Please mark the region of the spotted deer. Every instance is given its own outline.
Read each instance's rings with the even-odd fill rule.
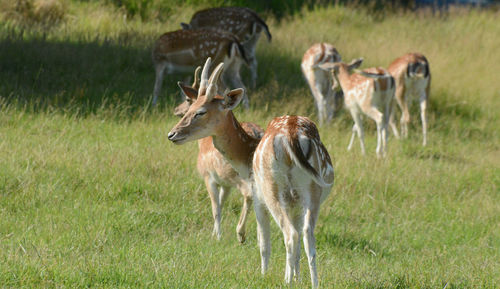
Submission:
[[[402,112],[401,121],[401,134],[404,138],[408,136],[408,124],[410,120],[409,106],[415,98],[419,99],[420,107],[420,113],[422,125],[423,137],[423,146],[427,145],[427,123],[426,110],[430,92],[431,76],[428,61],[425,56],[419,53],[408,53],[396,59],[389,65],[388,70],[394,78],[396,85],[395,98]]]
[[[227,31],[235,35],[239,40],[244,48],[248,59],[251,76],[251,87],[254,88],[256,86],[257,74],[256,46],[262,31],[266,34],[269,43],[272,38],[267,24],[260,18],[256,12],[248,8],[240,7],[218,7],[216,8],[211,8],[198,11],[193,15],[189,24],[181,23],[182,28],[187,30],[205,28]]]
[[[302,58],[301,67],[304,76],[310,88],[316,104],[318,112],[318,118],[321,125],[331,120],[334,115],[341,107],[342,103],[343,93],[337,81],[331,76],[329,72],[320,68],[319,65],[331,62],[341,62],[341,57],[340,55],[334,46],[328,43],[316,43],[307,50]]]
[[[362,154],[365,154],[364,137],[362,122],[362,113],[366,115],[375,121],[377,126],[377,145],[376,152],[378,157],[385,156],[387,149],[386,145],[387,139],[387,128],[391,118],[395,87],[394,80],[387,70],[380,68],[371,68],[362,70],[356,70],[356,73],[350,75],[350,72],[360,66],[363,60],[363,58],[354,60],[349,64],[341,62],[321,64],[321,68],[332,71],[334,76],[341,86],[344,93],[344,98],[345,106],[349,109],[354,121],[350,142],[347,149],[351,151],[356,132],[360,140]],[[397,132],[392,122],[391,123],[392,128]]]
[[[219,240],[221,236],[220,224],[221,220],[221,211],[225,200],[232,187],[236,187],[241,193],[243,197],[243,204],[239,221],[236,230],[238,239],[240,243],[244,242],[246,237],[245,230],[248,213],[252,202],[252,183],[240,177],[224,157],[214,146],[212,137],[209,136],[198,140],[199,151],[197,161],[197,167],[199,174],[203,177],[211,202],[212,212],[214,223],[213,235]],[[240,125],[246,133],[256,139],[261,139],[264,132],[258,125],[252,123],[244,122]],[[183,91],[192,89],[192,94],[197,94],[199,87],[199,72],[202,67],[198,67],[195,72],[194,82],[191,88],[180,83],[179,85]],[[175,108],[175,114],[182,117],[187,111],[192,103],[187,100]]]
[[[169,140],[177,144],[202,138],[212,136],[214,146],[227,160],[243,179],[251,181],[255,183],[254,200],[258,223],[258,232],[263,274],[267,271],[270,253],[269,216],[266,207],[283,230],[287,246],[287,260],[286,281],[290,283],[294,275],[298,277],[299,270],[300,248],[297,240],[304,232],[304,244],[309,263],[313,288],[318,286],[316,263],[314,229],[318,215],[320,203],[326,198],[333,184],[334,173],[328,153],[322,144],[316,127],[313,122],[304,117],[294,116],[286,116],[273,120],[268,127],[261,141],[247,134],[231,112],[242,101],[242,89],[236,89],[226,93],[223,97],[216,94],[217,89],[216,80],[221,74],[222,64],[219,64],[210,77],[207,89],[202,83],[197,94],[187,89],[184,93],[194,101],[184,116],[168,135]],[[208,66],[211,60],[207,60]]]
[[[225,62],[225,67],[223,80],[228,81],[228,86],[237,87],[244,87],[239,72],[242,64],[247,62],[245,51],[235,36],[226,32],[207,29],[200,29],[196,30],[179,30],[163,34],[156,42],[152,51],[152,58],[156,74],[152,104],[156,105],[161,88],[165,71],[169,74],[177,72],[187,72],[202,64],[207,57],[212,57],[216,62]],[[248,108],[248,99],[244,94],[244,105]]]
[[[269,211],[283,233],[286,250],[286,259],[285,282],[290,283],[293,277],[299,278],[300,248],[300,240],[302,235],[308,262],[312,286],[315,289],[318,285],[318,280],[316,264],[316,252],[314,232],[319,213],[320,205],[330,193],[334,180],[334,170],[328,152],[322,143],[317,129],[314,123],[306,117],[296,116],[282,116],[274,119],[270,122],[255,152],[253,160],[253,168],[255,184],[254,207],[257,219],[261,261],[261,268],[263,275],[267,270],[271,251],[270,236]]]

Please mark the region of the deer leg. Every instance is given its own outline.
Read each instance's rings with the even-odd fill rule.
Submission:
[[[244,44],[243,45],[245,52],[249,61],[249,68],[251,75],[251,82],[250,86],[253,90],[256,87],[258,66],[257,60],[255,55],[256,53],[256,46],[258,38],[259,37],[254,37],[248,41]]]
[[[224,203],[228,196],[230,192],[231,188],[227,186],[221,186],[219,192],[219,205],[222,209]]]
[[[243,195],[244,200],[240,217],[237,227],[237,236],[238,240],[240,243],[244,243],[246,238],[246,224],[249,211],[250,207],[251,207],[252,199],[251,192],[248,191],[246,187],[240,189]]]
[[[426,146],[427,142],[427,119],[426,114],[427,100],[427,96],[424,94],[423,93],[420,97],[420,109],[422,126],[423,138],[423,146]]]
[[[155,65],[155,83],[154,87],[152,104],[154,107],[157,103],[158,97],[160,93],[162,87],[162,83],[164,75],[164,71],[167,63],[161,62]]]
[[[271,250],[270,237],[270,223],[268,211],[266,210],[265,205],[261,203],[261,201],[256,198],[254,201],[254,210],[256,214],[257,226],[258,240],[260,249],[261,261],[261,273],[264,274],[267,272]]]
[[[404,106],[402,107],[401,126],[401,134],[403,138],[407,138],[408,136],[408,125],[410,121],[410,115],[408,107],[409,105],[407,100],[404,101]]]
[[[406,129],[404,125],[403,126],[404,112],[406,107],[407,109],[407,106],[405,98],[405,89],[404,84],[401,79],[400,81],[396,80],[396,86],[395,93],[394,97],[400,109],[402,114],[401,119],[401,137],[404,138],[408,135],[405,133]],[[393,131],[395,126],[396,125],[390,125],[393,127]]]
[[[394,120],[395,116],[396,108],[396,103],[397,102],[393,101],[391,103],[391,110],[389,116],[389,124],[396,139],[400,139],[399,131],[398,130]]]
[[[382,125],[382,136],[381,134],[382,140],[382,149],[383,157],[385,157],[387,153],[388,130],[388,128],[391,118],[392,120],[393,101],[390,101],[390,102],[386,104],[386,106],[384,114],[382,120],[383,120]]]
[[[325,114],[326,105],[325,98],[322,92],[322,86],[314,71],[309,68],[303,68],[304,74],[310,88],[312,95],[313,95],[318,112],[318,119],[321,127],[323,125],[326,119],[326,112]]]
[[[382,155],[383,146],[382,143],[382,124],[381,122],[377,122],[376,124],[377,128],[377,142],[376,153],[378,158],[380,158]]]
[[[299,240],[299,235],[297,231],[292,224],[288,223],[282,228],[283,232],[285,245],[286,249],[286,260],[285,283],[291,283],[295,271],[296,257]]]
[[[217,240],[220,240],[221,234],[220,229],[221,213],[219,197],[220,195],[218,187],[218,185],[214,180],[207,176],[206,178],[205,176],[205,182],[211,201],[212,209],[212,213],[214,221],[214,226],[213,233],[212,235],[216,236]]]
[[[250,87],[253,89],[255,89],[257,80],[257,68],[258,64],[255,55],[252,55],[250,58],[249,62],[249,67],[251,75],[251,82]]]
[[[305,213],[304,220],[304,225],[303,229],[304,239],[303,237],[304,247],[308,259],[308,263],[310,271],[312,287],[317,289],[318,285],[318,281],[316,263],[316,253],[314,231],[315,225],[318,217],[319,209],[319,205],[311,205],[310,208],[307,208]]]
[[[325,122],[325,120],[327,120],[326,106],[326,102],[324,97],[320,91],[319,91],[316,86],[313,91],[313,95],[314,95],[316,104],[318,111],[318,117],[320,125],[321,127]]]
[[[377,128],[377,146],[376,151],[377,157],[381,157],[382,155],[383,146],[382,135],[383,126],[384,116],[379,110],[374,107],[373,107],[367,111],[366,110],[366,114],[376,122]]]
[[[354,136],[354,129],[356,129],[356,131],[360,140],[360,145],[362,154],[364,155],[365,153],[364,137],[362,121],[360,112],[356,110],[351,109],[350,111],[352,116],[355,123],[353,127],[353,135],[351,138],[351,142],[348,148],[349,151],[351,148]]]
[[[294,226],[299,234],[298,239],[299,240],[297,243],[295,256],[294,277],[295,281],[300,281],[300,264],[301,248],[301,244],[300,240],[302,239],[303,235],[303,230],[300,229],[304,227],[304,215],[305,214],[301,213],[294,219]]]
[[[354,142],[355,136],[357,132],[357,128],[355,123],[352,128],[352,133],[349,144],[347,149],[349,152],[352,148],[352,146]]]

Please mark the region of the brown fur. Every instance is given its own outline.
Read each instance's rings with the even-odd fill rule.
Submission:
[[[156,42],[153,49],[152,56],[155,63],[165,60],[171,63],[177,63],[186,66],[195,67],[203,64],[207,57],[211,57],[215,63],[222,62],[230,50],[230,45],[234,43],[238,43],[238,40],[232,35],[226,32],[207,29],[200,29],[198,30],[179,30],[163,34]],[[177,55],[174,57],[169,55],[177,51],[187,50],[192,48],[194,56],[186,55]]]
[[[402,112],[401,121],[401,132],[404,137],[406,137],[408,132],[408,123],[410,122],[409,105],[411,100],[407,99],[409,90],[406,86],[407,80],[412,78],[410,72],[424,75],[425,78],[428,78],[426,87],[425,88],[425,99],[421,100],[421,115],[423,135],[423,145],[426,145],[426,131],[427,133],[426,109],[430,93],[431,77],[429,63],[426,57],[420,53],[408,53],[396,59],[389,65],[388,70],[394,78],[396,87],[395,98]]]
[[[244,41],[247,34],[251,33],[254,23],[257,23],[260,28],[263,29],[266,34],[269,41],[271,41],[271,36],[267,24],[258,16],[256,12],[248,8],[238,7],[218,7],[216,8],[210,8],[198,11],[192,16],[190,23],[191,27],[195,29],[204,28],[221,29],[233,33],[240,41]]]

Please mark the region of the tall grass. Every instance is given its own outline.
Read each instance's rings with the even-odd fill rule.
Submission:
[[[124,11],[96,2],[68,2],[66,20],[51,28],[25,27],[7,19],[0,23],[0,281],[1,287],[196,288],[282,288],[285,257],[280,231],[273,227],[270,272],[262,278],[259,271],[260,260],[256,243],[254,215],[250,216],[247,243],[239,246],[234,231],[241,206],[239,193],[234,191],[224,209],[221,242],[210,237],[212,223],[208,195],[195,170],[196,143],[175,146],[167,142],[166,134],[177,120],[170,112],[179,95],[174,83],[186,75],[167,76],[161,106],[152,110],[149,104],[154,78],[149,49],[159,34],[178,27],[179,22],[188,20],[195,7],[183,7],[164,23],[127,18]],[[330,197],[323,203],[316,232],[320,284],[325,288],[491,288],[500,287],[500,204],[499,87],[494,66],[499,63],[500,29],[495,13],[486,11],[453,11],[446,18],[408,14],[373,15],[366,10],[339,6],[307,11],[279,20],[267,18],[274,40],[269,44],[262,40],[258,47],[259,73],[258,88],[250,92],[251,110],[236,110],[238,119],[255,122],[265,127],[272,117],[288,113],[316,117],[312,97],[300,73],[299,63],[303,52],[316,41],[333,42],[345,60],[363,56],[366,66],[387,66],[393,58],[409,51],[419,51],[428,56],[433,74],[430,113],[429,145],[422,148],[419,119],[414,116],[408,141],[390,141],[388,159],[376,160],[374,126],[367,121],[367,156],[362,157],[356,145],[351,153],[346,151],[352,121],[346,112],[327,126],[320,128],[321,137],[334,161],[337,179]],[[309,287],[306,262],[302,261],[302,280],[291,288]]]

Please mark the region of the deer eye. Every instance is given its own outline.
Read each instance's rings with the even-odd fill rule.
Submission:
[[[207,113],[207,111],[205,110],[200,110],[202,111],[198,111],[195,113],[195,117],[198,117],[203,115]]]

